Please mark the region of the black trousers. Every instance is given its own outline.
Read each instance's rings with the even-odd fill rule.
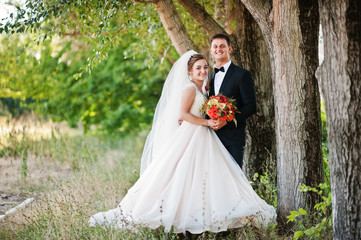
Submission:
[[[236,144],[238,145],[231,145],[226,147],[226,148],[235,160],[242,170],[243,163],[243,160],[245,145],[240,145]]]

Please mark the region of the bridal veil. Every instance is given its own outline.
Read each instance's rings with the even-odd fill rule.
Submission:
[[[142,174],[159,150],[164,145],[179,126],[178,122],[180,106],[180,102],[182,91],[189,82],[187,64],[192,55],[197,54],[197,52],[190,50],[183,54],[174,64],[167,77],[162,90],[161,96],[156,108],[153,120],[152,128],[146,140],[141,160],[140,174]]]

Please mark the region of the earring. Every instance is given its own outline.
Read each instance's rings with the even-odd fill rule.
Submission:
[[[192,77],[188,74],[188,78],[191,82],[192,81]]]

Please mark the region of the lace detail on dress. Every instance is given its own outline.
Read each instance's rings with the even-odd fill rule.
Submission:
[[[189,82],[184,88],[183,90],[186,89],[190,87],[194,87],[196,89],[196,93],[195,97],[194,102],[189,112],[198,117],[204,118],[200,111],[201,107],[205,100],[206,99],[204,95],[199,90],[196,85],[192,82]]]

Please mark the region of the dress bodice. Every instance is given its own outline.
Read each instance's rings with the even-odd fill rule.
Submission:
[[[200,113],[201,107],[205,100],[206,99],[204,95],[199,90],[195,84],[191,82],[192,83],[187,84],[186,87],[186,88],[190,87],[194,87],[196,89],[196,93],[194,101],[192,106],[190,110],[190,113],[198,117],[204,118],[204,116]]]

